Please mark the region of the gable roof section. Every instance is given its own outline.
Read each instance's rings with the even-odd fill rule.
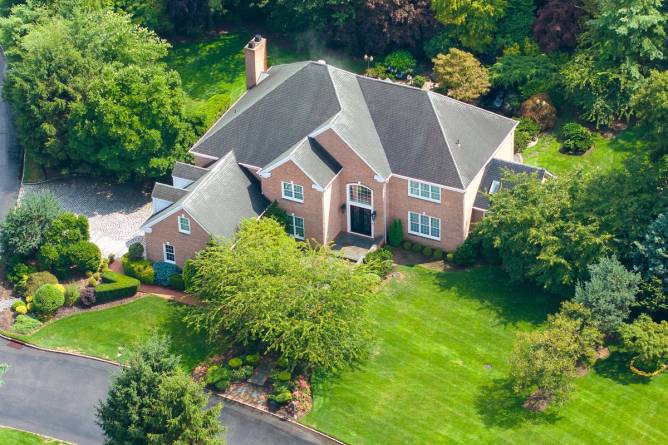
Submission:
[[[267,199],[262,195],[259,181],[242,167],[238,165],[234,153],[229,153],[210,168],[209,172],[187,188],[185,195],[173,204],[160,212],[155,214],[148,219],[143,227],[147,228],[179,210],[184,210],[205,230],[211,235],[221,237],[230,237],[234,235],[240,221],[245,218],[257,217],[265,210],[269,203]]]
[[[188,193],[187,191],[167,184],[161,183],[155,183],[151,196],[152,198],[172,202],[172,203],[177,201],[183,197]]]
[[[547,177],[552,177],[551,173],[544,169],[498,159],[492,159],[488,164],[480,184],[479,189],[474,202],[474,207],[485,210],[490,209],[489,192],[490,188],[493,181],[499,181],[503,188],[504,184],[502,180],[504,171],[510,171],[516,174],[534,174],[540,182]]]
[[[206,174],[208,171],[208,169],[189,164],[183,163],[177,161],[172,171],[172,176],[175,177],[185,179],[191,181],[195,181]]]

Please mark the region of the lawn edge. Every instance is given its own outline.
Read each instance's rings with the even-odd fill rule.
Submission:
[[[0,429],[4,429],[17,431],[23,433],[29,434],[51,441],[56,441],[63,444],[70,445],[77,445],[62,439],[60,439],[31,431],[26,430],[19,428],[14,427],[0,424]]]

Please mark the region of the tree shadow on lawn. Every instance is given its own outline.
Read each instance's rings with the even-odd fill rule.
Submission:
[[[597,361],[593,368],[598,375],[616,382],[623,385],[638,384],[648,384],[652,381],[650,378],[646,378],[633,374],[629,368],[629,364],[632,357],[628,354],[614,350],[607,359]]]
[[[552,424],[559,420],[559,416],[555,409],[549,409],[544,412],[533,412],[526,409],[522,406],[523,400],[514,393],[512,389],[512,382],[507,378],[496,379],[489,384],[482,387],[475,400],[475,407],[483,422],[488,427],[496,427],[508,429],[517,427],[527,422],[536,423],[547,423]]]
[[[498,267],[484,266],[461,271],[439,273],[434,278],[439,286],[453,293],[459,298],[479,301],[484,308],[493,311],[504,325],[522,322],[534,324],[540,324],[546,321],[547,315],[558,310],[561,299],[542,290],[530,284],[512,283],[506,273]]]

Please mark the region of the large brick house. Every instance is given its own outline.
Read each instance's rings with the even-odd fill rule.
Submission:
[[[172,173],[173,185],[156,184],[153,193],[154,213],[144,225],[147,256],[150,260],[173,262],[180,266],[205,246],[210,237],[231,237],[242,219],[261,216],[268,204],[275,199],[289,215],[291,235],[324,243],[365,241],[380,244],[385,240],[390,223],[397,218],[402,221],[406,239],[452,252],[466,239],[471,223],[481,218],[489,206],[486,196],[501,186],[501,171],[507,169],[545,176],[545,171],[513,163],[513,146],[516,121],[433,92],[353,74],[322,62],[311,61],[266,67],[266,40],[256,35],[244,49],[248,90],[191,149],[196,166],[177,163]]]

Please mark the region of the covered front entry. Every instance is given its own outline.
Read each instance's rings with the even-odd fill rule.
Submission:
[[[369,237],[373,237],[373,221],[374,217],[373,204],[373,193],[371,189],[359,184],[348,184],[347,189],[347,198],[348,232]]]

